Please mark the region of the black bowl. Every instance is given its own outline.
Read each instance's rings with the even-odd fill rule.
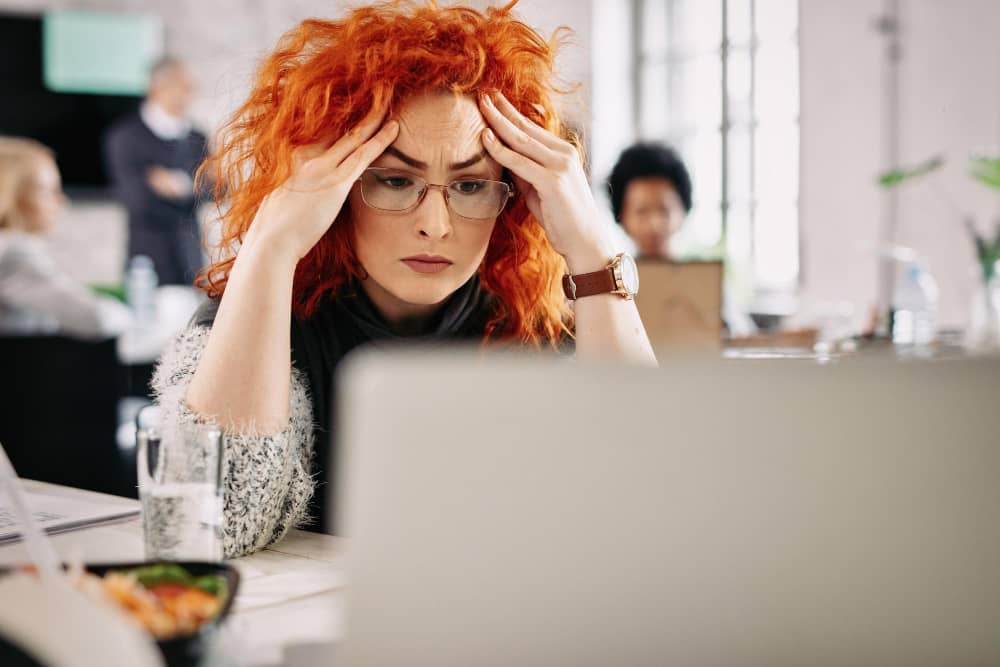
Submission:
[[[211,644],[219,627],[229,614],[240,582],[239,572],[232,566],[224,563],[208,562],[177,562],[171,561],[170,564],[178,565],[194,576],[213,575],[223,576],[227,584],[227,597],[218,615],[213,619],[203,624],[196,633],[156,641],[168,667],[193,667],[200,664]],[[124,571],[156,564],[167,561],[152,561],[112,564],[86,565],[85,570],[101,577],[109,571]]]
[[[45,666],[23,650],[21,647],[1,635],[0,636],[0,665],[7,667],[45,667]]]

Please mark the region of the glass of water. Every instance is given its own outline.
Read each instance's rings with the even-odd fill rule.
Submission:
[[[146,560],[201,561],[220,561],[223,555],[222,533],[223,507],[223,442],[221,429],[213,424],[162,424],[158,417],[156,406],[142,410],[137,418],[137,460]]]

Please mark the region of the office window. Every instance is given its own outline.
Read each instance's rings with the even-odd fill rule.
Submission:
[[[694,206],[686,229],[678,237],[679,252],[689,254],[724,253],[739,290],[747,295],[795,290],[799,272],[798,205],[799,114],[797,0],[633,0],[636,37],[636,119],[640,138],[663,140],[673,145],[686,160],[694,186]]]

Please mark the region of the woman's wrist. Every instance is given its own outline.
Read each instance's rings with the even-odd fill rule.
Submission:
[[[296,249],[276,238],[270,238],[265,235],[254,234],[252,228],[247,234],[237,254],[237,263],[251,263],[255,265],[264,264],[276,269],[287,269],[290,273],[294,271],[301,256]]]
[[[242,239],[239,253],[255,256],[255,262],[262,261],[293,270],[299,261],[308,251],[310,247],[302,248],[303,244],[296,233],[296,228],[275,209],[276,202],[266,200],[258,210]]]
[[[613,246],[610,242],[602,240],[594,240],[581,243],[564,254],[570,275],[576,275],[598,271],[606,267],[617,253]]]

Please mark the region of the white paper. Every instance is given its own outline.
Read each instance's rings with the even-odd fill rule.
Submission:
[[[24,495],[37,523],[49,534],[64,532],[138,516],[141,512],[138,507],[131,508],[120,505],[89,502],[32,492],[25,492]],[[20,523],[16,518],[5,492],[0,491],[0,544],[19,540]]]

